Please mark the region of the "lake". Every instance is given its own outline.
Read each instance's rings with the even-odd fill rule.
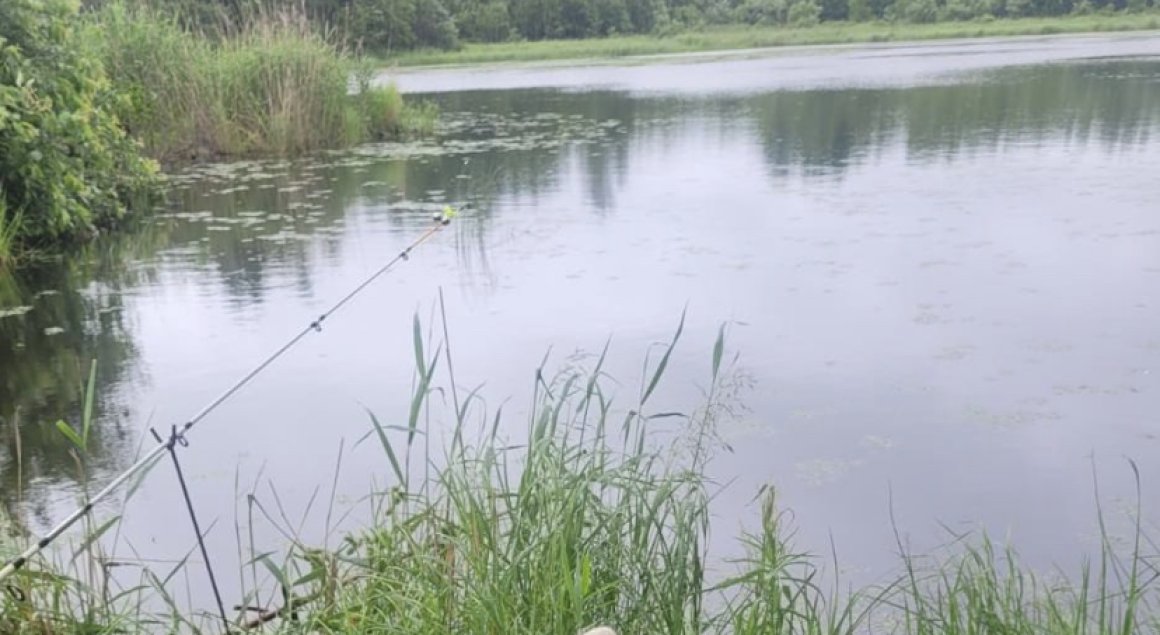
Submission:
[[[368,409],[393,426],[406,422],[413,383],[413,318],[442,341],[437,299],[443,290],[457,382],[464,392],[482,383],[489,409],[504,404],[510,438],[519,440],[539,365],[549,351],[548,370],[590,363],[611,337],[608,370],[622,407],[634,403],[645,357],[671,338],[684,310],[686,325],[657,404],[688,408],[708,381],[714,338],[723,323],[733,366],[729,407],[718,431],[728,446],[712,464],[717,481],[732,483],[716,499],[715,551],[728,555],[737,528],[753,518],[757,488],[772,483],[793,515],[802,547],[828,554],[831,536],[844,569],[873,580],[895,561],[892,521],[921,550],[948,540],[950,530],[983,529],[1012,542],[1036,565],[1075,564],[1097,530],[1094,485],[1114,526],[1134,504],[1133,459],[1139,466],[1146,502],[1160,483],[1160,36],[1150,34],[847,47],[662,58],[642,64],[413,70],[383,75],[415,99],[432,99],[444,113],[436,139],[373,145],[301,159],[199,166],[176,173],[166,205],[144,226],[0,280],[0,500],[21,525],[39,533],[72,510],[82,479],[53,422],[78,420],[90,360],[97,359],[96,415],[86,479],[98,486],[129,465],[158,430],[187,419],[429,228],[444,204],[470,207],[194,429],[181,459],[226,585],[227,605],[237,599],[235,519],[247,524],[244,495],[254,491],[276,519],[315,543],[359,522],[362,495],[390,483],[390,467],[371,439]],[[193,546],[171,468],[161,464],[125,507],[117,558],[166,566]],[[254,528],[260,550],[283,544],[271,522],[258,517]],[[356,509],[343,524],[325,519],[332,481],[338,507]],[[205,597],[199,569],[190,579],[196,597]],[[102,513],[120,512],[121,494]]]

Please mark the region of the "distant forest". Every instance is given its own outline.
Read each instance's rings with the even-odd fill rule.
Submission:
[[[148,0],[201,27],[219,27],[270,4],[302,6],[317,20],[329,25],[370,51],[385,52],[426,48],[455,49],[463,42],[593,38],[619,34],[663,34],[715,25],[738,24],[799,27],[826,21],[869,21],[878,20],[924,23],[941,21],[1050,16],[1119,11],[1142,11],[1153,7],[1159,0]]]

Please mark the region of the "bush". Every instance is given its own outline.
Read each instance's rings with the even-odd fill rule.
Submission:
[[[1034,7],[1033,0],[1005,0],[1003,3],[1003,11],[1002,15],[1006,17],[1024,17],[1032,14]]]
[[[817,0],[797,0],[788,7],[787,18],[788,23],[794,26],[799,27],[813,26],[819,23],[823,9]]]
[[[939,9],[934,0],[899,0],[887,9],[887,19],[912,23],[932,23],[938,21]]]
[[[786,23],[788,8],[786,0],[744,0],[737,8],[735,13],[736,19],[747,24],[756,25],[778,25]]]
[[[6,208],[5,225],[14,217],[22,217],[16,241],[41,243],[77,236],[91,235],[125,217],[133,201],[150,192],[156,180],[156,166],[141,157],[138,147],[127,135],[116,115],[125,105],[114,93],[100,63],[81,51],[73,30],[77,16],[75,8],[63,0],[3,0],[0,4],[0,188]]]
[[[849,20],[856,22],[863,22],[872,20],[875,16],[871,7],[867,0],[849,0],[848,9],[848,14]]]
[[[940,20],[961,21],[973,20],[988,14],[988,7],[979,0],[948,0],[939,12],[939,16]]]

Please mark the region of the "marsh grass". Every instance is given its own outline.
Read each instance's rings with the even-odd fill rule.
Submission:
[[[106,538],[116,544],[124,503],[120,512],[99,520],[93,514],[81,518],[77,541],[62,541],[52,549],[37,556],[8,580],[0,591],[0,632],[13,635],[37,635],[146,632],[156,619],[145,610],[149,598],[164,592],[164,583],[152,572],[144,572],[137,583],[125,586],[114,583],[109,569],[119,564],[105,546]],[[82,388],[80,421],[73,425],[60,419],[55,426],[73,461],[77,482],[82,483],[76,503],[81,506],[89,502],[87,455],[93,432],[96,397],[96,362],[90,365],[86,382]],[[19,515],[21,492],[16,493],[14,505],[0,508],[0,557],[5,563],[22,551],[32,540]],[[11,435],[18,470],[22,462],[20,421],[7,422],[5,433]],[[147,471],[130,485],[123,502],[128,502]],[[17,479],[17,489],[23,482]]]
[[[207,34],[188,30],[177,18],[144,6],[113,2],[89,14],[83,40],[103,62],[116,91],[126,97],[121,118],[132,135],[140,140],[148,154],[169,161],[230,156],[265,155],[287,156],[419,132],[431,126],[411,112],[393,87],[373,87],[363,80],[351,91],[352,78],[361,64],[335,33],[321,30],[293,5],[256,12],[245,24],[223,26],[221,33]],[[421,111],[427,118],[430,106]]]
[[[1116,552],[1098,508],[1102,538],[1096,561],[1083,563],[1078,581],[1061,573],[1045,579],[1021,564],[1013,548],[999,548],[985,535],[956,535],[943,552],[923,558],[908,553],[899,539],[899,567],[882,575],[883,583],[860,589],[843,587],[836,553],[826,560],[794,548],[793,528],[772,487],[763,487],[758,525],[740,538],[745,556],[729,564],[709,562],[710,504],[718,488],[704,472],[710,458],[729,449],[716,436],[717,421],[728,415],[736,365],[727,361],[724,328],[715,341],[701,408],[677,413],[655,405],[683,329],[646,364],[639,387],[628,398],[603,371],[607,348],[590,367],[571,366],[553,377],[543,365],[537,371],[533,402],[525,433],[509,440],[502,408],[488,412],[474,390],[462,399],[456,390],[446,338],[432,351],[415,323],[416,388],[406,425],[387,426],[371,413],[370,441],[378,443],[393,484],[372,495],[376,510],[370,529],[350,535],[326,560],[319,550],[299,547],[278,565],[278,580],[291,581],[288,594],[313,601],[299,621],[283,623],[288,632],[371,633],[575,633],[597,624],[613,625],[621,633],[711,633],[723,635],[956,634],[1117,634],[1155,632],[1156,549],[1138,524],[1128,552]],[[442,428],[450,431],[441,451],[432,455],[432,437]],[[437,388],[437,373],[446,372],[446,381]]]
[[[405,66],[614,59],[642,56],[817,45],[898,42],[965,38],[1152,30],[1160,29],[1160,13],[1152,11],[1147,13],[1096,14],[1043,18],[996,19],[915,24],[878,21],[861,23],[825,22],[806,27],[730,26],[711,27],[662,35],[630,35],[578,40],[551,40],[531,42],[471,43],[456,51],[421,50],[403,53],[385,60],[387,64]]]
[[[745,555],[732,563],[709,562],[710,506],[720,487],[705,474],[708,461],[728,448],[717,436],[718,423],[730,413],[738,358],[728,355],[723,328],[713,345],[699,408],[677,413],[661,402],[683,328],[647,356],[639,386],[631,390],[613,381],[604,370],[609,349],[553,374],[545,362],[536,370],[527,423],[514,425],[502,406],[489,409],[478,388],[467,392],[455,378],[446,323],[439,339],[416,318],[413,332],[415,372],[411,404],[398,425],[388,425],[368,411],[368,434],[355,445],[377,446],[387,481],[367,494],[372,517],[363,530],[344,534],[338,544],[313,544],[301,538],[301,527],[317,501],[317,490],[297,523],[291,521],[276,490],[260,496],[256,484],[244,496],[236,530],[244,596],[233,617],[239,624],[284,633],[498,633],[522,635],[570,634],[595,625],[612,625],[622,634],[821,635],[888,633],[923,635],[1121,635],[1156,632],[1157,551],[1138,519],[1126,551],[1114,545],[1097,506],[1102,538],[1096,560],[1084,563],[1076,580],[1061,573],[1042,578],[1021,564],[1013,549],[997,547],[984,535],[956,535],[944,551],[925,558],[909,553],[899,537],[899,568],[864,590],[843,587],[837,555],[822,559],[794,548],[793,528],[772,487],[763,488],[756,526],[740,537]],[[74,633],[96,624],[95,632],[213,632],[169,595],[172,578],[190,573],[185,561],[166,573],[142,572],[141,581],[107,604],[109,583],[98,574],[63,576],[47,561],[17,580],[34,591],[27,602],[0,599],[0,626],[31,632]],[[259,520],[274,524],[292,546],[273,552],[254,537]],[[84,554],[102,563],[97,540],[115,521],[87,529]],[[329,532],[343,451],[341,447],[325,516]],[[144,612],[142,597],[161,595],[166,613]],[[86,427],[62,433],[83,450]]]

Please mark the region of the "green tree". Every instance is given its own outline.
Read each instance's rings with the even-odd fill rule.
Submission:
[[[820,21],[823,9],[818,0],[793,0],[789,6],[786,16],[787,23],[791,25],[800,27],[816,25]]]
[[[382,51],[405,50],[420,47],[453,48],[458,47],[458,31],[447,9],[437,0],[363,0],[352,5],[349,20],[349,34],[369,49]]]
[[[821,0],[820,5],[821,7],[820,20],[827,21],[837,21],[851,19],[849,12],[850,4],[850,0]]]
[[[849,20],[859,22],[869,21],[875,17],[868,0],[848,0],[848,11],[847,15]]]
[[[631,29],[637,33],[648,33],[653,32],[667,25],[669,18],[668,7],[664,0],[627,0],[626,5]]]
[[[786,23],[788,8],[787,0],[744,0],[737,8],[735,13],[736,19],[747,24],[760,25],[780,25]]]
[[[989,7],[980,0],[946,0],[946,2],[941,8],[939,12],[939,19],[944,20],[955,20],[962,21],[971,20],[986,15],[989,11]]]
[[[591,34],[595,35],[604,36],[620,33],[632,32],[633,30],[627,5],[624,0],[592,0],[593,20]]]
[[[521,37],[531,40],[538,40],[560,36],[560,2],[556,0],[509,0],[511,14],[516,30]]]
[[[501,1],[491,1],[480,3],[472,3],[465,5],[455,14],[460,36],[464,39],[473,41],[494,42],[510,40],[515,33],[507,4]]]
[[[939,9],[934,0],[898,0],[887,9],[886,18],[892,20],[914,23],[932,23],[938,20]],[[1008,2],[1024,2],[1029,0],[1008,0]]]
[[[878,19],[887,18],[894,1],[895,0],[868,0],[868,1],[873,17]]]

